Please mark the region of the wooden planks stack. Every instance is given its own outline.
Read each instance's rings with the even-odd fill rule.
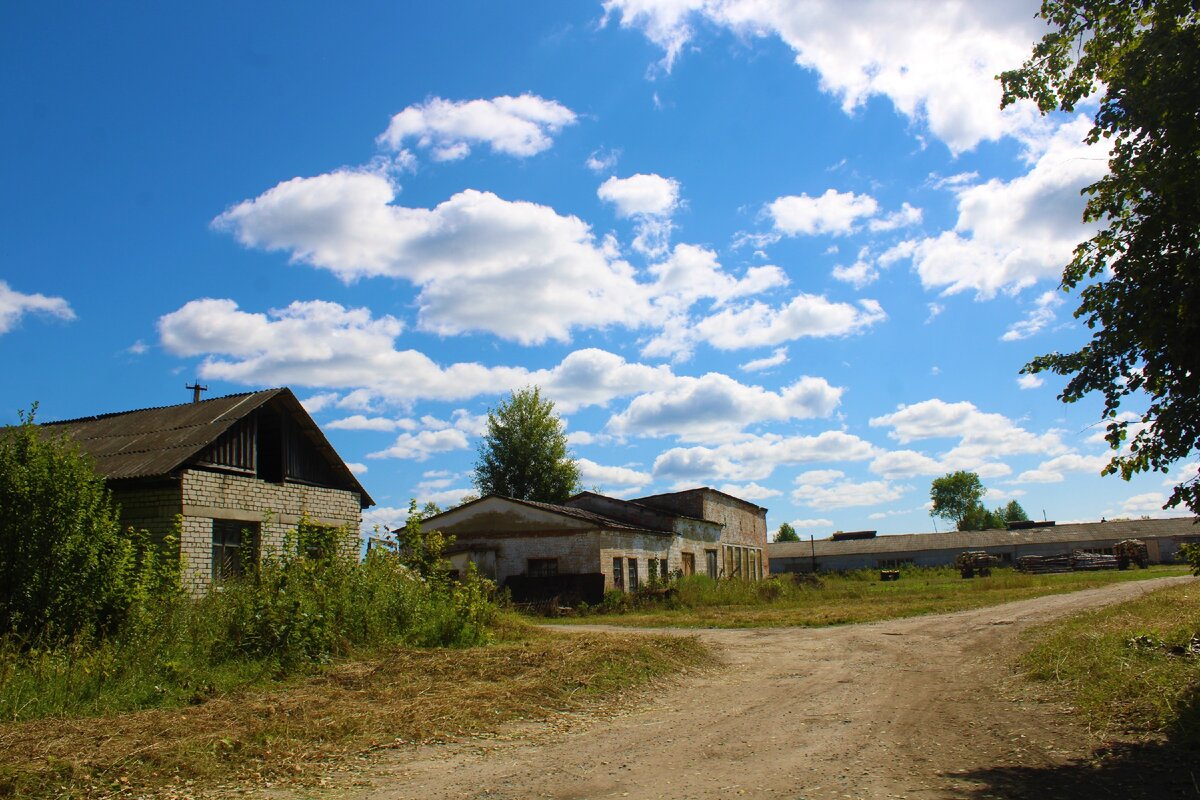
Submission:
[[[1047,556],[1021,556],[1016,561],[1016,569],[1019,571],[1038,574],[1047,573],[1117,569],[1118,565],[1116,557],[1111,555],[1092,553],[1077,550],[1073,552]]]

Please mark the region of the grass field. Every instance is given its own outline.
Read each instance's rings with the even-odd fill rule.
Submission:
[[[653,627],[708,627],[723,628],[839,625],[962,610],[1107,585],[1111,583],[1186,574],[1185,567],[1155,567],[1145,570],[1114,571],[1032,575],[997,568],[989,578],[962,579],[956,570],[945,568],[905,568],[899,581],[879,582],[879,571],[863,571],[841,575],[822,575],[820,585],[794,584],[786,579],[758,582],[714,582],[704,577],[681,580],[677,594],[669,600],[621,605],[611,612],[592,613],[555,620],[569,623]]]
[[[503,723],[595,707],[619,693],[638,690],[659,677],[711,664],[711,653],[695,639],[674,637],[558,636],[515,621],[502,625],[503,640],[490,646],[458,649],[395,648],[372,659],[343,661],[317,675],[265,691],[234,692],[188,708],[150,710],[101,717],[13,722],[0,725],[0,797],[43,798],[159,795],[173,798],[228,784],[265,786],[285,781],[316,782],[336,763],[373,748],[493,730]]]
[[[1046,683],[1048,689],[1078,708],[1101,737],[1113,732],[1162,733],[1192,752],[1200,750],[1200,652],[1188,652],[1200,649],[1200,585],[1194,583],[1167,588],[1115,606],[1085,613],[1029,632],[1033,645],[1020,662],[1031,678]]]

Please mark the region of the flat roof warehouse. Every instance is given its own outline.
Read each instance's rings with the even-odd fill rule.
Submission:
[[[819,571],[870,568],[908,563],[923,566],[939,566],[951,564],[957,554],[965,550],[986,550],[1008,561],[1024,555],[1051,555],[1075,549],[1104,550],[1121,540],[1135,538],[1146,541],[1151,550],[1151,560],[1157,563],[1174,562],[1180,543],[1200,541],[1200,528],[1193,517],[1060,524],[1050,523],[1033,523],[1034,527],[978,531],[906,534],[875,536],[868,532],[857,532],[850,536],[794,542],[768,544],[772,572],[811,572],[814,556]]]

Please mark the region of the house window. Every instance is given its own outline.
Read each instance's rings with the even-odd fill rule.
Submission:
[[[708,576],[715,580],[718,576],[718,567],[717,550],[705,550],[706,560],[706,565]]]
[[[659,577],[658,564],[658,559],[654,558],[648,558],[648,579],[651,584],[657,583]]]
[[[214,519],[212,531],[212,575],[215,582],[242,575],[247,564],[255,561],[259,524],[233,520]]]
[[[670,575],[667,558],[660,559],[659,572],[661,578],[664,581],[668,580]]]
[[[558,575],[558,564],[556,558],[532,558],[527,560],[527,575],[533,577],[549,577]]]
[[[623,591],[625,587],[624,576],[624,559],[621,557],[613,557],[613,583],[615,588]]]
[[[693,553],[682,553],[682,571],[684,575],[693,575],[695,572],[695,557]]]
[[[629,588],[632,591],[637,591],[639,587],[638,560],[635,558],[628,558]]]

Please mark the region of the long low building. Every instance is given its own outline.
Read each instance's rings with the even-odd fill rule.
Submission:
[[[1110,554],[1114,544],[1122,540],[1135,538],[1146,542],[1151,563],[1173,563],[1177,560],[1180,544],[1200,541],[1200,527],[1192,517],[1179,518],[1060,524],[1049,523],[1027,523],[1021,529],[909,534],[877,536],[873,530],[837,535],[830,539],[768,544],[768,552],[772,573],[852,570],[867,568],[894,569],[905,565],[928,566],[952,565],[957,555],[965,550],[982,550],[997,556],[1003,564],[1012,564],[1018,557],[1030,555],[1046,556],[1077,550]]]

